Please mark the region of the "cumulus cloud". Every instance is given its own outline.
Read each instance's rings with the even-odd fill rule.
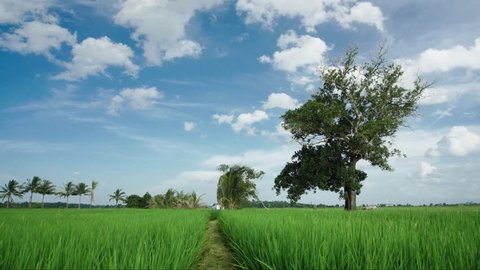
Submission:
[[[184,127],[185,131],[189,132],[194,130],[196,126],[196,123],[192,122],[184,122]]]
[[[282,122],[281,122],[274,128],[276,129],[272,132],[273,131],[262,130],[260,134],[265,137],[271,138],[272,139],[276,139],[281,138],[286,140],[290,140],[291,139],[293,135],[287,130],[283,128]]]
[[[231,124],[232,128],[235,132],[239,132],[243,130],[249,135],[255,135],[256,129],[251,126],[255,123],[268,119],[268,116],[266,112],[261,110],[256,110],[252,113],[243,113],[239,115],[234,123]]]
[[[420,165],[420,174],[421,178],[425,178],[434,173],[437,169],[437,168],[430,164],[430,163],[422,161]]]
[[[480,38],[477,38],[474,42],[474,46],[466,47],[462,45],[457,45],[451,48],[445,49],[436,49],[430,48],[420,53],[416,58],[408,59],[404,58],[395,60],[396,62],[402,65],[405,72],[402,80],[405,85],[411,85],[418,75],[436,72],[446,72],[460,68],[474,70],[480,70]]]
[[[108,37],[103,37],[96,39],[90,37],[75,45],[72,50],[73,58],[71,62],[65,63],[66,71],[53,77],[53,79],[61,80],[74,81],[84,79],[91,75],[104,74],[106,70],[109,66],[115,66],[125,68],[125,73],[135,78],[140,68],[131,61],[135,53],[125,44],[112,42]]]
[[[0,46],[12,51],[24,54],[32,53],[34,54],[45,55],[51,59],[50,49],[60,50],[62,44],[66,44],[72,46],[76,43],[76,35],[70,33],[67,29],[63,28],[56,24],[39,22],[37,21],[25,22],[20,28],[15,29],[13,33],[3,33],[0,37]]]
[[[441,140],[439,140],[436,146],[431,148],[427,151],[427,155],[436,157],[444,155],[450,155],[462,157],[462,156],[466,156],[471,154],[480,153],[480,137],[479,133],[471,130],[464,126],[454,126],[447,132]]]
[[[214,113],[213,118],[218,124],[223,124],[223,123],[227,124],[231,124],[233,122],[234,116],[232,115],[225,115],[215,114]]]
[[[137,110],[144,110],[153,107],[162,96],[162,93],[154,87],[148,88],[128,88],[124,89],[118,94],[113,97],[112,98],[108,107],[107,112],[112,115],[118,115],[118,111],[122,109],[125,105],[132,109]]]
[[[0,0],[0,24],[16,24],[21,23],[29,19],[35,19],[52,20],[53,18],[47,15],[47,10],[52,4],[53,0]]]
[[[192,40],[187,37],[186,28],[190,21],[196,12],[208,10],[222,3],[224,0],[205,0],[201,1],[193,0],[178,1],[160,0],[156,1],[146,0],[126,0],[114,18],[115,22],[119,25],[126,27],[133,28],[132,38],[137,41],[144,51],[144,56],[148,63],[154,65],[161,65],[163,61],[167,61],[182,57],[196,57],[200,55],[202,48],[200,44]]]
[[[292,109],[296,108],[299,104],[298,100],[295,99],[284,93],[271,93],[268,98],[266,102],[263,105],[263,109],[271,109],[275,108],[288,109]]]
[[[295,72],[302,68],[313,69],[324,62],[324,54],[328,51],[328,47],[324,41],[318,38],[308,35],[299,36],[292,30],[290,30],[280,36],[277,42],[277,45],[281,50],[275,52],[271,57],[264,55],[260,56],[258,60],[262,63],[271,63],[274,69],[290,72]]]
[[[359,2],[339,0],[334,1],[328,0],[318,0],[314,1],[308,0],[284,1],[272,0],[238,0],[236,4],[237,13],[245,14],[245,22],[248,24],[259,23],[270,28],[279,17],[296,18],[300,19],[303,26],[307,31],[311,32],[315,31],[315,27],[323,23],[330,21],[336,21],[343,27],[350,28],[353,23],[362,23],[376,27],[378,30],[383,31],[384,27],[383,23],[384,19],[381,9],[369,2]]]

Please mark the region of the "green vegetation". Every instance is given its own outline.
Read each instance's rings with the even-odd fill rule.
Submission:
[[[400,65],[388,62],[385,58],[385,49],[370,61],[361,65],[356,64],[358,49],[350,49],[339,65],[326,68],[320,74],[322,84],[318,91],[311,95],[311,99],[298,108],[288,111],[282,116],[284,128],[292,133],[294,139],[303,144],[302,148],[293,155],[293,161],[287,164],[275,181],[275,188],[278,194],[281,190],[287,190],[289,199],[296,202],[306,191],[318,189],[338,192],[345,200],[345,210],[356,210],[356,197],[360,192],[363,180],[367,177],[366,173],[356,168],[357,162],[363,160],[384,170],[391,170],[388,160],[391,156],[400,154],[399,149],[392,149],[393,138],[398,129],[405,124],[406,119],[415,112],[419,98],[428,85],[417,79],[412,89],[402,88],[398,83],[403,73]]]
[[[0,209],[0,269],[186,269],[191,268],[197,263],[204,238],[206,225],[209,219],[209,212],[201,210],[138,210],[130,209],[76,210],[20,209],[16,210],[8,209]]]
[[[369,211],[346,212],[338,209],[307,210],[303,209],[255,209],[221,212],[219,219],[220,225],[236,256],[237,264],[246,269],[480,269],[480,207],[449,207],[447,208],[386,208]]]
[[[256,171],[250,167],[237,165],[231,166],[223,164],[217,169],[223,173],[219,179],[217,186],[217,201],[222,207],[230,209],[235,208],[239,208],[248,203],[248,199],[252,198],[258,201],[259,199],[256,190],[256,185],[252,180],[262,177],[264,173],[263,171]]]

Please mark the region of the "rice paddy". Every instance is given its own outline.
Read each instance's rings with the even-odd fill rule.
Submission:
[[[206,225],[209,218],[209,211],[155,210],[141,210],[119,209],[89,210],[68,209],[52,210],[0,209],[0,269],[190,269],[197,261],[204,238]]]
[[[480,209],[475,207],[453,208],[392,208],[369,211],[346,212],[338,209],[320,210],[248,210],[223,212],[219,222],[235,254],[239,268],[248,269],[480,269]]]
[[[216,239],[229,245],[235,261],[233,267],[240,269],[480,269],[480,207],[436,207],[432,208],[384,208],[371,211],[346,212],[340,209],[249,209],[220,211],[194,210],[72,209],[0,209],[0,269],[187,269],[208,268],[201,265],[213,265],[211,260],[203,258],[207,246],[214,251]],[[217,219],[221,233],[213,237],[206,237],[210,233],[209,219]],[[218,262],[223,269],[232,263],[228,262]],[[214,252],[212,259],[219,258],[220,250]]]

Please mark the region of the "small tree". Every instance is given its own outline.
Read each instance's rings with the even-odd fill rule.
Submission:
[[[115,200],[116,204],[116,207],[120,206],[119,205],[119,201],[125,201],[126,198],[125,197],[126,193],[121,190],[122,189],[118,189],[111,195],[109,195],[109,201],[114,200]]]
[[[6,199],[7,204],[7,208],[9,208],[10,204],[13,203],[13,197],[17,197],[22,198],[23,194],[20,186],[18,182],[14,179],[13,179],[8,182],[8,183],[4,185],[0,191],[0,197],[2,201]]]
[[[66,208],[68,208],[69,204],[69,197],[75,194],[76,192],[76,186],[70,181],[65,184],[64,183],[63,190],[57,193],[61,197],[65,197],[66,199]]]
[[[321,74],[323,85],[310,99],[297,109],[287,111],[282,117],[284,122],[283,126],[293,134],[294,139],[302,143],[303,147],[293,155],[293,161],[287,164],[275,181],[275,188],[278,194],[283,189],[288,190],[288,196],[291,201],[297,201],[306,190],[327,190],[338,192],[345,201],[345,209],[353,211],[356,207],[356,195],[360,193],[361,183],[366,177],[366,173],[356,169],[357,161],[364,160],[385,170],[392,170],[387,159],[392,156],[400,154],[399,150],[390,148],[395,133],[405,122],[407,117],[413,114],[417,108],[417,102],[427,85],[418,79],[415,83],[413,89],[407,89],[398,85],[402,72],[401,66],[386,62],[384,49],[371,62],[360,65],[355,64],[358,49],[352,49],[347,52],[346,57],[339,66],[323,70]]]
[[[89,194],[90,194],[90,208],[92,207],[95,201],[94,199],[95,193],[95,189],[97,188],[98,184],[98,182],[94,180],[91,182],[91,186]]]
[[[30,192],[29,204],[29,208],[33,207],[32,206],[33,195],[34,193],[38,193],[38,189],[40,185],[42,180],[38,176],[34,176],[31,180],[29,178],[24,185],[24,192]]]
[[[244,166],[235,165],[230,167],[230,166],[223,164],[217,169],[223,173],[219,179],[217,186],[217,202],[225,208],[238,208],[247,202],[250,197],[259,200],[256,191],[256,184],[252,180],[260,178],[265,173],[262,171],[255,171],[254,169]]]
[[[44,207],[44,199],[45,195],[50,195],[55,194],[55,187],[53,183],[49,180],[42,180],[42,181],[39,187],[38,188],[38,193],[42,195],[42,201],[41,203],[43,209]]]
[[[80,210],[81,206],[81,201],[82,195],[88,194],[90,191],[87,184],[80,182],[76,187],[75,194],[73,195],[77,195],[79,196],[79,200],[78,207]]]

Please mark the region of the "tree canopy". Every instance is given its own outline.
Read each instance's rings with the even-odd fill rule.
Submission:
[[[262,171],[255,171],[254,169],[244,166],[235,165],[230,167],[230,166],[223,164],[217,169],[223,173],[219,179],[217,186],[217,200],[220,205],[226,208],[238,208],[245,204],[251,198],[258,200],[258,196],[256,192],[256,185],[252,180],[260,178],[265,173]]]
[[[397,84],[403,73],[400,65],[387,62],[384,49],[369,62],[360,65],[356,63],[357,48],[349,49],[345,58],[336,66],[324,69],[320,74],[323,84],[301,107],[288,111],[282,116],[284,128],[292,133],[294,139],[301,143],[302,147],[276,178],[274,187],[278,193],[286,188],[289,200],[296,201],[307,191],[319,189],[337,192],[345,199],[345,209],[350,210],[356,209],[356,195],[360,193],[362,182],[367,176],[365,172],[356,169],[357,161],[364,160],[384,170],[393,170],[388,163],[388,157],[401,154],[399,150],[392,147],[395,133],[416,110],[418,101],[427,84],[418,78],[414,83],[413,88],[408,89]]]

